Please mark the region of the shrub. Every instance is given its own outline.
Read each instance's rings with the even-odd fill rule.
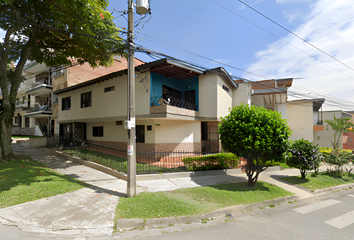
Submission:
[[[211,170],[220,169],[233,168],[237,167],[240,158],[235,155],[236,154],[230,153],[219,153],[215,154],[207,155],[203,156],[189,157],[182,159],[182,160],[189,171],[196,171]]]
[[[286,120],[281,117],[281,114],[275,111],[268,110],[263,107],[250,106],[242,104],[242,105],[234,107],[227,116],[221,118],[221,123],[219,127],[220,140],[224,149],[246,159],[247,160],[246,171],[248,178],[248,186],[254,186],[258,179],[259,174],[266,169],[273,160],[277,162],[283,158],[283,154],[287,151],[287,144],[291,131],[287,125]]]
[[[318,173],[318,169],[322,158],[322,154],[319,152],[318,145],[314,145],[313,143],[303,139],[299,140],[294,141],[296,142],[291,142],[289,149],[289,153],[288,155],[287,164],[291,167],[293,167],[299,169],[301,174],[301,179],[304,179],[306,176],[306,171],[310,170],[314,170]]]
[[[339,176],[343,174],[344,170],[343,171],[343,166],[350,163],[353,158],[354,160],[354,155],[351,150],[333,150],[329,152],[326,152],[328,151],[323,152],[324,159],[327,164],[329,164],[329,168],[327,170],[328,174],[332,176]],[[352,168],[346,168],[347,172],[351,173]]]

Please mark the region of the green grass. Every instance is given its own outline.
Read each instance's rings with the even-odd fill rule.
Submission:
[[[281,178],[281,180],[297,185],[307,188],[313,191],[316,190],[331,187],[345,184],[354,183],[354,174],[348,173],[350,174],[344,174],[340,177],[334,177],[330,176],[325,173],[322,173],[316,177],[313,177],[309,175],[307,175],[305,179],[301,179],[301,177],[299,176],[292,176]]]
[[[257,202],[261,202],[266,200],[293,195],[293,194],[273,185],[258,181],[255,187],[248,187],[246,182],[228,184],[224,184],[205,187],[199,187],[180,189],[174,191],[151,193],[144,192],[133,198],[121,198],[116,210],[116,218],[155,218],[173,216],[191,215],[204,213],[229,206],[249,204]]]
[[[78,150],[64,150],[63,152],[70,155],[74,156],[103,165],[116,171],[121,172],[127,173],[127,159],[121,157],[115,156],[108,154],[81,148],[76,149]],[[148,164],[140,163],[136,162],[136,172],[139,174],[150,173],[171,172],[180,171],[180,168],[165,168]]]
[[[12,136],[12,138],[43,138],[43,136],[26,136],[28,135],[24,136],[26,135],[22,136],[23,135],[19,136]]]
[[[0,160],[0,208],[3,208],[26,202],[35,200],[63,193],[79,189],[89,185],[80,181],[53,171],[53,170],[25,156],[22,156],[15,159],[7,160]]]
[[[289,166],[285,163],[283,163],[279,162],[278,165],[279,167],[280,165],[281,169],[292,168]]]

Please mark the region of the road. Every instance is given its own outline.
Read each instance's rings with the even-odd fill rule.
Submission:
[[[177,232],[143,239],[155,240],[166,239],[170,240],[177,239],[274,239],[313,239],[354,239],[354,190],[348,190],[335,193],[326,194],[305,200],[272,208],[260,209],[234,216],[233,220],[217,225],[205,228],[188,231],[181,229]]]
[[[0,240],[25,239],[73,239],[77,240],[86,239],[146,239],[150,240],[203,239],[282,239],[290,240],[295,239],[309,239],[313,240],[320,239],[354,239],[354,189],[325,194],[297,202],[279,205],[262,209],[254,209],[248,212],[238,214],[229,218],[211,220],[207,224],[194,223],[164,228],[156,228],[150,229],[119,232],[111,236],[103,236],[78,235],[74,236],[37,233],[32,233],[19,230],[15,227],[5,226],[0,225]]]

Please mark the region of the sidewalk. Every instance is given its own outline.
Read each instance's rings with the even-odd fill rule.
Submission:
[[[77,235],[75,234],[90,234],[90,236],[99,236],[112,234],[114,223],[113,221],[115,209],[120,197],[126,197],[127,182],[94,169],[74,163],[56,156],[54,151],[44,148],[28,148],[28,143],[18,143],[12,145],[16,154],[21,154],[28,155],[34,159],[62,173],[92,185],[92,186],[71,192],[13,206],[8,208],[0,209],[0,224],[16,226],[20,229],[25,231],[34,232]],[[180,178],[137,181],[137,189],[138,193],[145,191],[151,192],[175,190],[174,189],[246,181],[246,174],[242,174],[224,175]],[[260,180],[276,185],[294,193],[302,199],[308,198],[314,196],[314,194],[279,181],[273,178],[292,175],[299,175],[299,171],[294,169],[280,171],[266,172],[261,173]]]

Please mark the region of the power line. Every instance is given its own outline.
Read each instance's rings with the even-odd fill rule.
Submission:
[[[342,74],[352,79],[354,79],[354,78],[338,69],[313,56],[301,49],[292,44],[291,43],[276,35],[263,28],[240,15],[228,8],[213,0],[211,0],[220,6],[234,14],[239,17],[253,25],[262,30],[266,32],[276,38],[284,42],[290,46],[307,55],[315,60],[320,62]]]
[[[241,0],[238,0],[242,3],[251,9],[267,19],[283,29],[290,33],[296,37],[300,39],[306,43],[324,54],[338,62],[350,69],[354,71],[354,68],[351,67],[334,57],[318,47],[313,44],[309,42],[305,39],[283,26],[278,23],[265,15],[254,8],[247,4]],[[220,5],[221,4],[217,3],[215,0],[211,0],[214,2]]]

